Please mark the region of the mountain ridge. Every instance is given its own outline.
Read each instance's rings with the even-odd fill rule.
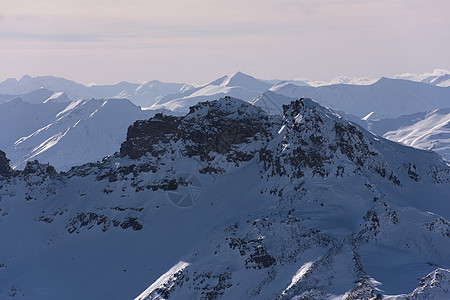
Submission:
[[[166,83],[156,80],[146,81],[142,83],[132,83],[124,81],[115,84],[103,85],[85,85],[63,78],[51,76],[41,76],[33,77],[26,75],[19,79],[11,78],[7,79],[0,83],[0,94],[8,94],[17,96],[30,93],[43,87],[54,92],[64,92],[70,100],[74,100],[90,98],[128,98],[137,105],[145,107],[149,107],[168,95],[175,94],[179,94],[176,98],[182,98],[190,95],[182,92],[191,89],[198,90],[208,85],[229,87],[246,86],[246,89],[263,92],[274,85],[287,84],[294,84],[300,86],[305,86],[318,87],[342,84],[353,85],[371,85],[381,79],[356,78],[352,78],[344,76],[338,77],[330,81],[312,81],[308,79],[280,80],[260,80],[239,71],[231,75],[226,75],[213,81],[208,84],[174,83]],[[420,74],[413,74],[407,73],[394,75],[389,78],[407,80],[424,83],[437,86],[446,87],[450,85],[449,80],[450,72],[442,69],[437,69],[430,73]],[[171,96],[159,104],[175,99]],[[229,96],[239,96],[238,94],[228,95]],[[221,97],[217,93],[216,97]]]

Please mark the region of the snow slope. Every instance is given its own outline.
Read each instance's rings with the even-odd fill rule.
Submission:
[[[287,105],[291,102],[297,99],[285,96],[281,94],[276,93],[270,90],[269,90],[260,94],[249,102],[253,105],[260,107],[265,111],[271,114],[275,114],[282,115],[283,113],[283,105]]]
[[[51,101],[56,102],[69,102],[71,101],[64,92],[60,92],[56,93],[44,88],[40,88],[27,94],[13,95],[8,95],[6,94],[0,95],[0,104],[18,98],[29,103],[35,104],[49,102]]]
[[[450,160],[450,108],[445,109],[435,110],[428,113],[420,120],[411,125],[402,127],[398,129],[387,132],[382,136],[386,138],[406,145],[422,149],[435,151],[448,160]]]
[[[9,170],[4,154],[0,151],[0,238],[6,247],[0,247],[0,297],[14,296],[19,299],[202,299],[374,299],[378,294],[399,299],[414,295],[431,298],[448,297],[450,202],[450,170],[439,156],[379,138],[307,98],[293,102],[283,108],[283,116],[269,115],[259,108],[234,98],[225,98],[218,101],[199,103],[186,116],[177,117],[158,114],[149,120],[137,121],[130,128],[119,152],[99,162],[76,167],[65,173],[58,173],[50,166],[30,161],[22,172]]]
[[[41,104],[31,104],[19,99],[0,104],[0,126],[11,129],[3,131],[0,140],[0,145],[10,158],[14,168],[22,169],[29,160],[38,159],[43,162],[50,163],[58,169],[67,169],[74,165],[100,160],[105,156],[116,152],[126,135],[127,128],[136,120],[153,116],[155,112],[151,111],[144,111],[127,100],[118,99],[102,100],[80,100],[67,103],[49,102]]]
[[[440,87],[422,83],[398,79],[391,79],[383,78],[373,84],[369,85],[341,85],[343,84],[317,87],[298,86],[291,84],[281,84],[273,86],[270,90],[276,93],[292,98],[309,97],[315,99],[323,105],[355,115],[362,118],[373,112],[373,118],[379,119],[396,117],[439,108],[446,108],[450,106],[450,87]]]
[[[43,104],[33,104],[26,102],[19,98],[17,98],[1,104],[0,105],[0,128],[2,128],[0,138],[0,148],[4,150],[11,146],[15,141],[21,137],[29,135],[38,129],[48,125],[57,114],[68,105],[64,103],[51,102]],[[8,156],[13,154],[8,152]]]

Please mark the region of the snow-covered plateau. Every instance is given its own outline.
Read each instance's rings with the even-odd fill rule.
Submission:
[[[439,155],[399,144],[375,135],[306,97],[284,103],[279,114],[269,114],[263,108],[235,98],[226,97],[218,100],[193,104],[182,117],[157,113],[149,119],[135,121],[118,149],[100,161],[76,166],[64,172],[58,172],[50,165],[28,160],[23,170],[11,169],[4,151],[0,155],[0,298],[33,299],[444,299],[450,298],[450,169]],[[76,106],[53,108],[61,117]],[[25,120],[41,125],[40,120]],[[17,100],[15,105],[26,105]],[[87,102],[86,107],[96,104]]]

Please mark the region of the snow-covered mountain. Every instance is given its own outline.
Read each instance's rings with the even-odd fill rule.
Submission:
[[[262,80],[243,73],[238,72],[231,75],[226,75],[207,84],[200,85],[177,83],[164,83],[157,80],[148,81],[141,84],[125,82],[109,85],[98,85],[92,84],[88,86],[66,79],[50,76],[44,76],[32,77],[27,75],[18,80],[13,78],[8,79],[0,83],[0,103],[41,89],[51,90],[55,93],[64,93],[68,99],[72,100],[98,98],[125,98],[142,107],[149,107],[153,106],[173,110],[185,113],[190,106],[202,101],[212,100],[224,96],[234,96],[248,101],[256,97],[259,93],[267,90],[276,84],[275,91],[282,87],[286,90],[293,86],[312,87],[318,88],[328,86],[333,86],[333,93],[339,93],[340,85],[363,86],[372,86],[380,79],[370,79],[366,77],[356,77],[340,76],[328,81],[315,81],[305,78],[300,78],[292,80]],[[392,76],[392,78],[420,82],[435,86],[446,87],[450,86],[450,71],[436,68],[433,72],[421,74],[404,73]],[[314,98],[315,95],[324,96],[322,92],[307,94],[303,90],[302,95]],[[400,87],[395,91],[401,94],[402,98],[410,96],[404,94]],[[391,91],[392,87],[387,86],[386,94]],[[396,81],[395,85],[405,85]],[[364,92],[370,92],[370,89],[363,89]],[[416,98],[415,91],[412,96]],[[356,93],[352,90],[351,94]]]
[[[445,109],[435,110],[425,114],[425,116],[409,126],[403,126],[398,129],[386,132],[383,136],[391,140],[399,142],[406,145],[422,149],[431,150],[437,152],[445,158],[450,161],[450,108]]]
[[[10,78],[0,83],[0,93],[5,94],[12,94],[17,95],[26,94],[42,88],[58,92],[62,91],[69,95],[70,98],[75,100],[79,98],[89,98],[89,94],[88,89],[86,86],[67,79],[51,76],[43,76],[33,77],[26,75],[20,79]]]
[[[438,86],[445,87],[449,87],[450,85],[450,71],[442,69],[434,69],[433,72],[421,74],[406,73],[395,75],[394,74],[393,78],[403,79],[420,82],[426,83]]]
[[[446,108],[450,106],[450,87],[440,87],[418,82],[414,82],[406,80],[382,78],[374,84],[368,85],[345,85],[341,84],[335,85],[316,87],[298,86],[287,83],[282,83],[269,89],[274,92],[291,98],[308,97],[313,98],[323,105],[355,115],[362,118],[370,114],[377,119],[398,117],[404,115],[441,108]]]
[[[43,93],[46,89],[55,93],[63,93],[71,100],[98,98],[98,99],[105,98],[127,98],[135,104],[139,106],[150,106],[163,97],[167,95],[181,92],[189,89],[193,87],[192,85],[180,83],[164,83],[157,80],[148,81],[141,84],[125,82],[121,82],[113,85],[93,85],[87,86],[67,79],[50,76],[40,76],[36,77],[24,76],[18,80],[11,78],[0,83],[0,94],[15,95],[14,99],[19,96],[26,101],[34,103],[39,103],[35,100],[29,101],[21,95],[32,93]],[[11,98],[5,100],[13,99]]]
[[[121,142],[125,139],[128,126],[138,119],[148,118],[154,115],[155,111],[144,111],[127,100],[120,99],[100,100],[80,100],[67,103],[51,101],[45,103],[35,104],[29,103],[19,98],[0,104],[0,128],[5,128],[0,136],[0,146],[8,155],[12,162],[12,167],[21,169],[25,167],[27,161],[38,159],[42,162],[51,164],[59,169],[68,169],[74,165],[98,160],[119,150]]]
[[[0,126],[1,130],[0,141],[0,149],[4,150],[10,147],[17,140],[22,137],[27,136],[39,129],[44,127],[55,120],[55,116],[67,106],[67,103],[50,102],[43,104],[34,104],[24,101],[20,97],[1,104],[0,105]],[[12,155],[12,153],[8,152],[8,156]]]
[[[193,88],[193,86],[189,84],[175,83],[166,83],[156,80],[148,81],[141,84],[132,84],[125,82],[114,85],[99,86],[95,85],[90,87],[90,91],[94,94],[96,98],[121,98],[128,99],[138,106],[147,107],[151,106],[165,96],[171,94],[179,93]]]
[[[445,159],[450,160],[450,108],[438,109],[429,112],[420,112],[410,115],[405,115],[391,119],[373,119],[373,113],[363,118],[337,110],[336,111],[344,116],[349,120],[365,128],[378,135],[393,141],[420,149],[434,151],[444,157]],[[252,104],[260,107],[267,112],[274,114],[281,114],[282,110],[282,105],[286,105],[295,99],[270,91],[266,91],[251,101]]]
[[[149,120],[137,121],[130,128],[119,152],[99,162],[75,167],[64,173],[57,173],[51,166],[29,161],[23,171],[11,171],[4,153],[0,151],[0,238],[6,247],[0,247],[0,296],[36,299],[168,299],[379,299],[383,297],[394,299],[444,299],[449,297],[450,202],[450,169],[437,154],[408,147],[377,137],[309,99],[296,100],[283,107],[282,115],[269,115],[260,108],[232,97],[193,105],[187,115],[179,117],[157,114]]]
[[[450,107],[450,87],[440,87],[428,84],[406,80],[383,78],[371,84],[335,84],[315,87],[307,85],[297,85],[285,80],[271,87],[270,84],[241,73],[236,74],[218,79],[206,85],[191,89],[183,93],[175,94],[164,97],[154,105],[150,109],[162,108],[180,113],[188,112],[190,106],[202,101],[208,101],[225,96],[236,97],[254,103],[261,93],[273,92],[287,97],[278,104],[278,110],[289,101],[303,97],[309,97],[316,100],[320,103],[337,110],[363,118],[369,114],[375,119],[393,118],[414,113]]]
[[[189,107],[203,101],[209,101],[226,96],[236,97],[243,100],[248,101],[254,98],[259,94],[269,89],[272,85],[272,84],[243,73],[239,72],[231,75],[226,75],[207,84],[199,86],[177,94],[168,95],[149,108],[152,109],[165,109],[177,112],[185,113],[189,111]]]
[[[438,76],[441,83],[448,71],[438,70],[432,73],[407,77],[421,82],[399,79],[390,79],[384,78],[374,83],[369,80],[340,77],[326,84],[342,82],[347,84],[335,84],[323,86],[324,83],[303,80],[286,81],[271,85],[275,81],[267,82],[239,72],[219,78],[207,84],[197,85],[164,83],[157,81],[151,81],[140,84],[124,82],[113,85],[98,86],[94,85],[87,86],[65,79],[48,76],[35,77],[25,76],[21,80],[10,79],[0,83],[0,104],[17,98],[35,104],[53,102],[69,103],[73,99],[88,98],[127,98],[136,104],[142,106],[152,114],[151,110],[166,109],[177,115],[188,113],[190,106],[202,101],[211,100],[226,96],[233,96],[255,104],[272,113],[282,114],[282,105],[300,97],[310,97],[340,113],[380,135],[413,124],[407,122],[395,128],[391,127],[382,133],[373,129],[384,124],[394,125],[390,119],[405,120],[412,114],[450,107],[450,87],[436,87]],[[47,123],[37,127],[28,119],[18,124],[22,118],[19,112],[14,115],[17,119],[14,123],[3,122],[4,125],[13,124],[21,129],[22,135],[15,134],[16,129],[3,133],[0,137],[0,141],[15,165],[27,157],[33,157],[34,150],[38,151],[54,139],[41,133],[39,138],[29,139],[19,147],[10,147],[18,140],[37,131],[56,120],[46,119]],[[72,152],[64,157],[71,159],[64,163],[61,153],[61,159],[53,160],[49,157],[39,158],[54,164],[57,168],[68,167],[74,163],[79,163],[97,159],[107,153],[103,152],[97,156],[89,156],[97,152],[83,148],[82,152]],[[438,135],[428,133],[425,144],[416,142],[415,146],[430,149],[433,144],[445,145],[432,148],[444,155],[446,138],[441,138],[442,132]],[[39,117],[40,113],[38,109],[35,113],[29,112],[25,114],[31,118],[44,119]],[[122,133],[128,122],[137,120],[129,117],[122,124]],[[114,143],[116,148],[123,136]],[[34,109],[38,106],[29,106],[29,109]],[[27,124],[31,125],[23,132]],[[17,138],[11,142],[12,136]],[[62,135],[64,131],[57,131]],[[10,112],[9,108],[3,110]],[[114,149],[110,146],[108,151]],[[12,116],[5,119],[11,120]],[[9,144],[3,143],[8,140]]]
[[[333,85],[339,84],[362,85],[369,85],[374,83],[379,79],[370,79],[366,77],[358,77],[338,76],[329,81],[311,80],[307,78],[299,78],[291,80],[281,80],[275,84],[292,84],[300,86],[308,86],[315,87]]]
[[[369,85],[374,83],[381,78],[355,77],[343,76],[339,76],[334,78],[329,81],[319,80],[313,80],[303,77],[291,80],[270,80],[269,82],[273,84],[283,83],[284,84],[288,83],[297,85],[302,86],[310,86],[315,87],[333,85],[339,84],[362,85]],[[391,76],[384,76],[393,79],[401,79],[425,83],[438,86],[445,87],[450,86],[450,71],[443,69],[435,69],[431,72],[427,72],[422,74],[406,73],[398,74]]]
[[[36,104],[50,102],[69,102],[71,101],[65,93],[61,92],[56,93],[45,88],[41,88],[25,94],[16,95],[12,95],[4,94],[0,95],[0,104],[12,100],[19,98],[24,101],[29,103]]]

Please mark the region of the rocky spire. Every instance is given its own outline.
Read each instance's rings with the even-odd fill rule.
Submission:
[[[10,177],[12,169],[11,168],[9,164],[10,161],[6,156],[5,152],[4,152],[0,150],[0,177]]]

